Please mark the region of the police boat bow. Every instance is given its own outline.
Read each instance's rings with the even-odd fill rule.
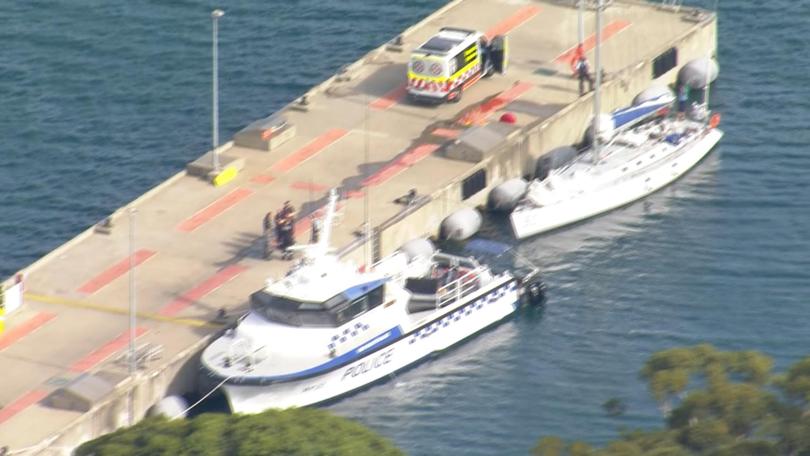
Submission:
[[[530,300],[538,301],[539,280],[524,284],[509,271],[496,273],[475,259],[435,252],[429,255],[410,255],[400,250],[364,271],[342,261],[327,249],[337,197],[333,190],[330,194],[320,242],[303,248],[305,256],[285,276],[251,295],[251,309],[238,323],[209,345],[200,358],[207,384],[221,386],[234,413],[254,413],[269,409],[312,405],[335,399],[371,384],[436,352],[447,348],[511,315],[519,307],[524,287]]]

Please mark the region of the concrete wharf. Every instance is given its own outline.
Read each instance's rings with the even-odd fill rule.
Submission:
[[[367,203],[373,236],[368,257],[379,258],[412,238],[433,234],[443,218],[460,207],[482,205],[490,188],[507,179],[532,173],[535,159],[555,147],[578,142],[592,111],[592,94],[580,97],[567,60],[577,43],[577,12],[574,1],[508,0],[454,0],[400,35],[402,41],[384,44],[306,93],[306,105],[297,100],[281,110],[294,131],[287,141],[263,151],[227,143],[220,148],[224,160],[239,164],[241,171],[232,181],[220,187],[182,171],[114,213],[109,227],[92,227],[20,272],[24,277],[24,305],[7,317],[6,331],[0,338],[0,369],[4,373],[0,390],[0,445],[27,454],[66,453],[80,443],[128,424],[130,405],[137,419],[162,397],[194,389],[197,353],[222,326],[215,321],[220,308],[233,318],[244,311],[249,294],[262,286],[266,277],[282,275],[290,263],[262,258],[261,219],[290,199],[301,216],[296,226],[299,241],[307,239],[311,215],[324,205],[328,189],[338,187],[345,197],[332,242],[360,265],[367,262],[361,237]],[[603,111],[624,105],[653,82],[673,83],[679,65],[711,53],[716,49],[716,20],[712,13],[629,0],[608,1],[603,18]],[[488,36],[507,33],[511,42],[509,72],[480,81],[465,92],[461,103],[427,107],[406,102],[404,87],[409,52],[445,25],[484,31]],[[127,376],[129,273],[129,208],[136,208],[136,248],[133,260],[137,279],[139,370],[134,379]],[[472,159],[450,159],[460,137],[476,134],[489,139],[489,146]],[[585,16],[585,46],[592,61],[595,14],[590,9]],[[506,110],[517,115],[515,128],[492,127]],[[408,206],[393,201],[415,188],[417,200]],[[84,412],[62,407],[65,403],[84,403]],[[65,386],[76,396],[65,398]]]

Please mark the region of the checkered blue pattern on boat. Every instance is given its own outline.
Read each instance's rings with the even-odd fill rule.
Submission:
[[[507,294],[513,292],[517,289],[517,282],[513,281],[508,284],[497,289],[461,307],[415,332],[410,338],[409,344],[414,344],[417,340],[426,338],[435,333],[439,330],[447,327],[454,322],[456,322],[476,311],[483,309],[486,305],[494,303]]]
[[[355,324],[346,328],[342,331],[332,336],[330,343],[328,345],[328,350],[331,352],[336,350],[337,346],[351,341],[356,337],[369,329],[370,325],[360,322],[356,322]]]

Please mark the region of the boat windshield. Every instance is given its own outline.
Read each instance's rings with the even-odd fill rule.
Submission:
[[[336,295],[324,302],[313,302],[303,301],[271,294],[263,290],[258,291],[251,295],[251,309],[267,320],[293,326],[308,327],[338,327],[381,304],[384,298],[384,281],[380,281],[361,286]]]
[[[270,294],[260,290],[251,296],[251,309],[268,320],[294,326],[320,326],[331,327],[335,326],[334,315],[327,311],[322,303],[300,301]]]

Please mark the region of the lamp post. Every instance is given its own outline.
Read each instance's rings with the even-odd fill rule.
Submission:
[[[129,425],[131,426],[135,424],[134,398],[135,391],[134,378],[137,368],[135,350],[137,306],[136,301],[135,274],[135,216],[137,212],[136,208],[130,207],[128,211],[129,219],[129,348],[128,371],[130,380],[133,384],[130,390],[128,411]]]
[[[598,163],[600,152],[600,143],[599,132],[600,134],[599,122],[601,110],[600,101],[601,94],[600,94],[602,78],[601,57],[601,34],[602,22],[603,0],[597,0],[596,9],[595,53],[595,92],[593,97],[594,105],[594,113],[592,131],[593,129],[593,151],[594,163]]]
[[[218,19],[222,17],[225,13],[221,9],[216,9],[211,12],[212,24],[212,71],[213,75],[212,88],[212,139],[213,147],[212,151],[213,171],[218,172],[220,168],[219,158],[217,149],[219,145],[218,118]]]

